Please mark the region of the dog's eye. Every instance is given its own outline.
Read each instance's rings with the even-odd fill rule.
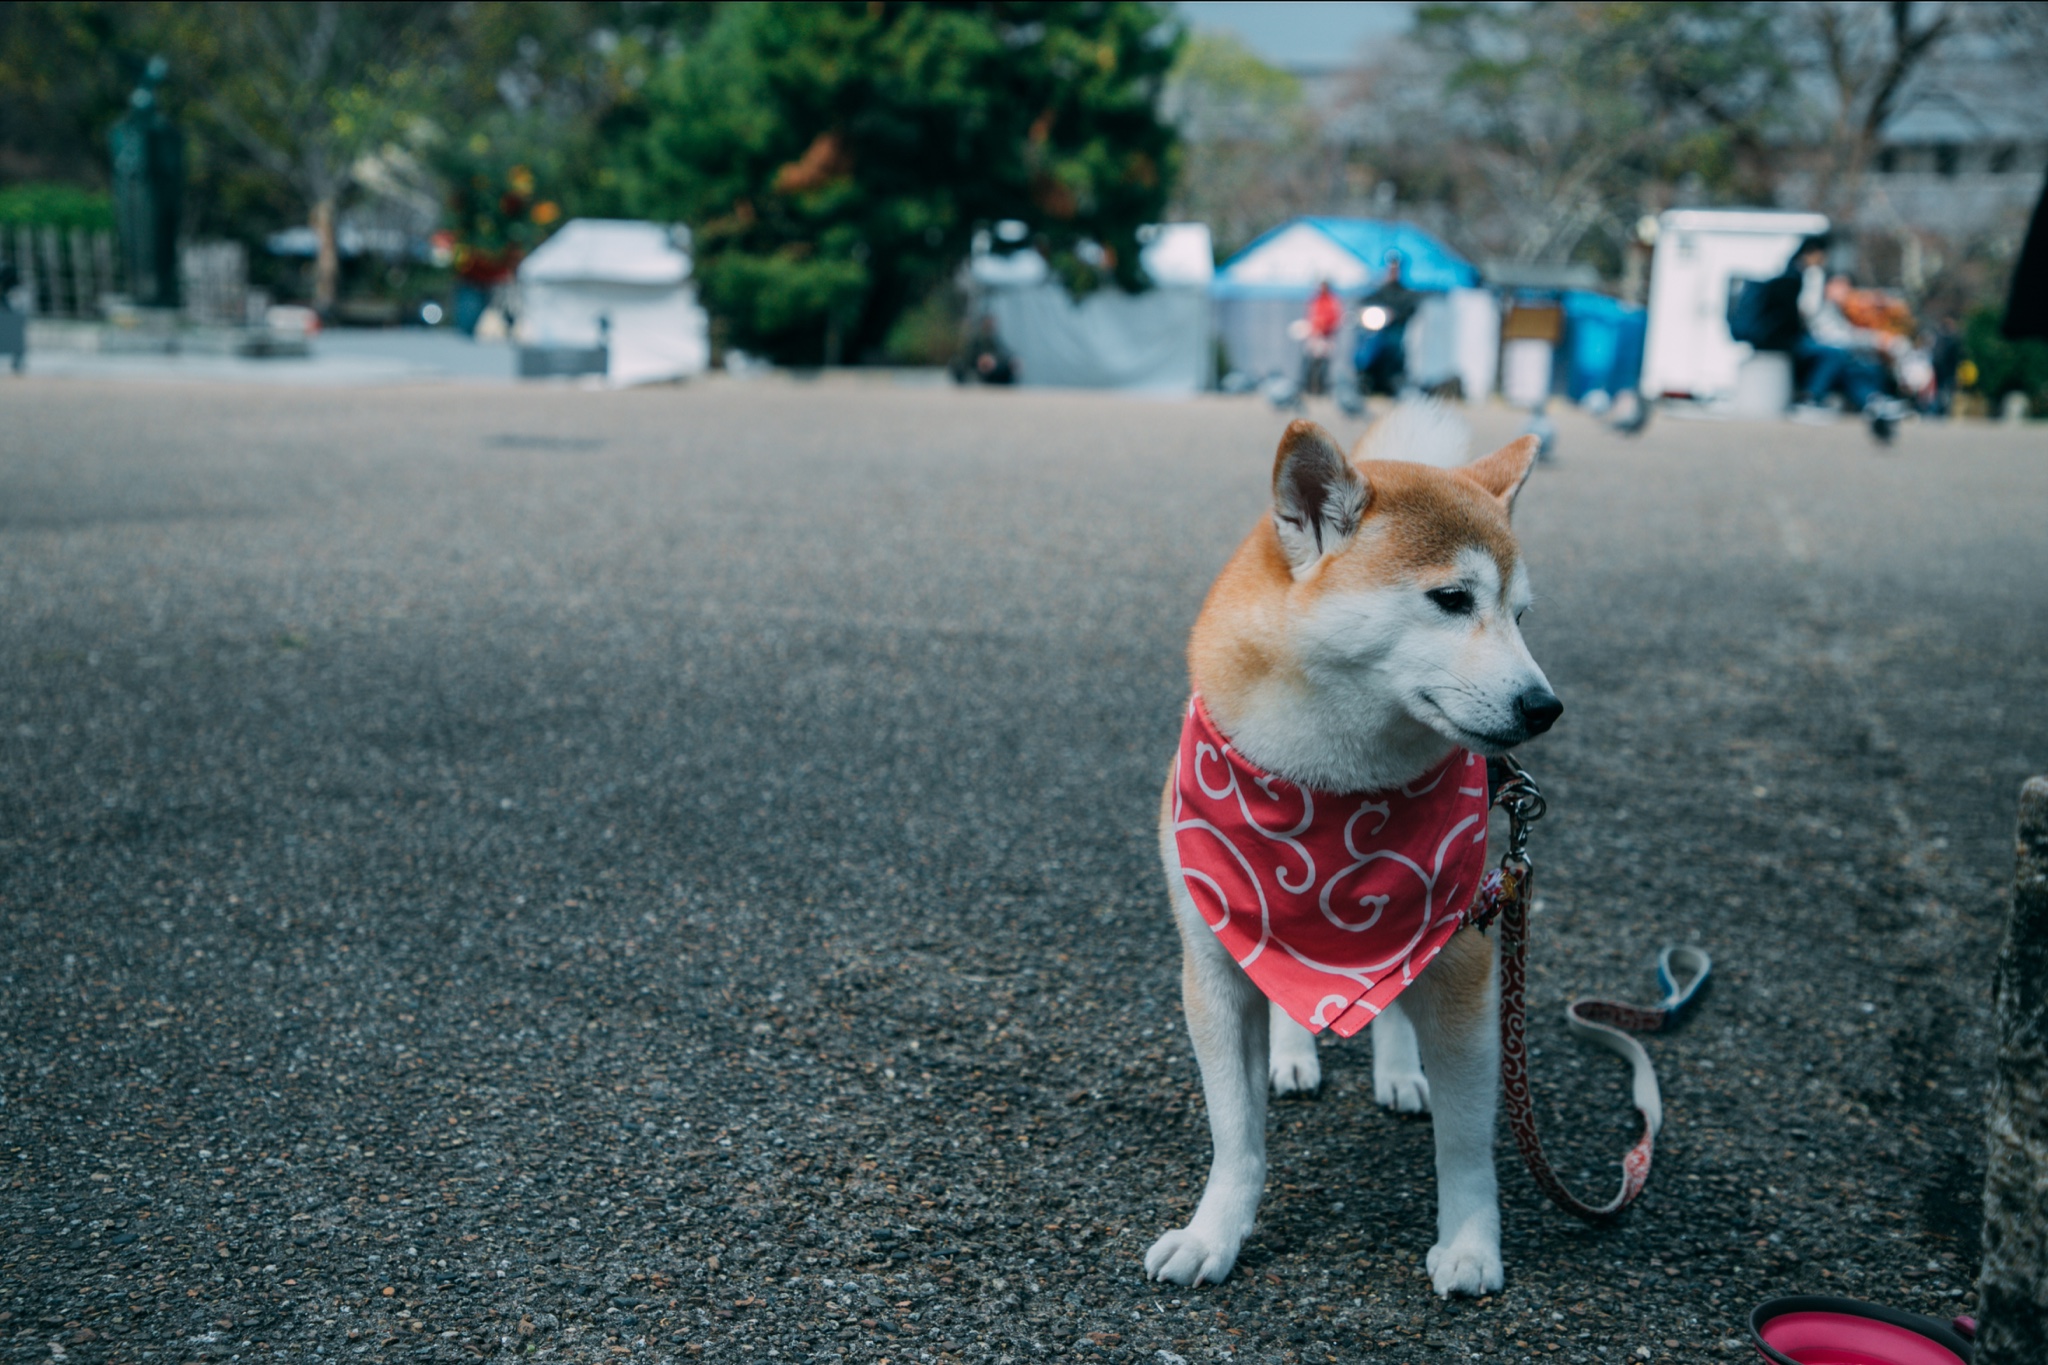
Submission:
[[[1474,599],[1467,590],[1457,587],[1446,587],[1429,591],[1425,595],[1441,609],[1451,615],[1467,615],[1473,610]]]

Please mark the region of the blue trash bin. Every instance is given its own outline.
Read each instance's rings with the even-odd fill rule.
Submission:
[[[452,322],[455,328],[464,335],[473,337],[479,320],[491,303],[491,290],[466,282],[458,282],[456,287]]]
[[[1566,321],[1565,358],[1566,395],[1576,404],[1596,390],[1612,395],[1635,389],[1639,383],[1647,324],[1647,311],[1600,294],[1574,290],[1563,293],[1562,303]]]

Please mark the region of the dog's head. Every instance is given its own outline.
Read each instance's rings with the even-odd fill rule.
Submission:
[[[1314,422],[1295,421],[1281,437],[1274,464],[1272,529],[1291,584],[1285,591],[1288,651],[1299,680],[1321,695],[1315,709],[1326,715],[1384,715],[1393,708],[1457,745],[1494,755],[1548,730],[1564,709],[1524,643],[1518,621],[1530,602],[1529,581],[1509,519],[1513,503],[1534,462],[1537,441],[1527,436],[1467,465],[1449,469],[1405,461],[1406,453],[1369,434],[1367,452],[1396,458],[1352,461]]]

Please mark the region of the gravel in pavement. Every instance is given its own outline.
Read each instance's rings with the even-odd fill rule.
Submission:
[[[2019,781],[2048,765],[2048,450],[2034,432],[1918,426],[1882,455],[1856,430],[1664,421],[1633,444],[1571,421],[1517,512],[1539,595],[1527,631],[1568,712],[1524,757],[1547,788],[1532,996],[1541,1115],[1567,1178],[1603,1194],[1632,1131],[1623,1067],[1566,1039],[1556,1007],[1579,990],[1646,999],[1656,947],[1695,939],[1715,953],[1719,980],[1685,1029],[1654,1040],[1669,1117],[1648,1194],[1617,1226],[1589,1230],[1545,1206],[1502,1143],[1507,1290],[1474,1303],[1437,1301],[1420,1267],[1433,1233],[1429,1123],[1375,1108],[1364,1041],[1326,1050],[1323,1094],[1274,1107],[1269,1200],[1231,1281],[1193,1292],[1143,1281],[1142,1250],[1193,1207],[1207,1143],[1150,826],[1186,683],[1179,654],[1202,590],[1260,507],[1279,419],[1253,399],[1153,405],[1097,397],[768,382],[638,392],[210,389],[27,380],[6,386],[0,476],[0,1353],[10,1360],[1014,1361],[1686,1361],[1739,1359],[1748,1308],[1776,1292],[1837,1290],[1947,1317],[1971,1303],[1988,1005]]]

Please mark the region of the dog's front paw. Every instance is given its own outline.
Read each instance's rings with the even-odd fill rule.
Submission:
[[[1269,1072],[1273,1094],[1277,1096],[1296,1094],[1311,1094],[1319,1090],[1321,1081],[1320,1062],[1312,1045],[1308,1050],[1283,1056],[1273,1056],[1269,1063]]]
[[[1233,1268],[1239,1244],[1205,1236],[1191,1226],[1170,1231],[1156,1241],[1145,1256],[1145,1267],[1149,1279],[1189,1286],[1204,1283],[1221,1283]]]
[[[1504,1270],[1497,1241],[1469,1234],[1448,1244],[1440,1243],[1430,1249],[1426,1264],[1436,1292],[1445,1297],[1454,1294],[1476,1296],[1500,1290],[1504,1284]]]
[[[1375,1099],[1381,1106],[1403,1113],[1424,1113],[1429,1107],[1429,1084],[1423,1073],[1417,1070],[1382,1073],[1376,1068],[1374,1078]]]

